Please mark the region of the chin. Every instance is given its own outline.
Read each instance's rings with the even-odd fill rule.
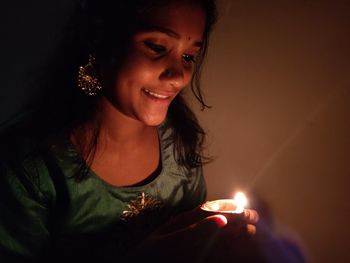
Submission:
[[[145,117],[140,120],[146,125],[149,126],[157,126],[161,124],[165,120],[166,116],[166,114],[158,114],[157,115],[153,115],[143,116]]]

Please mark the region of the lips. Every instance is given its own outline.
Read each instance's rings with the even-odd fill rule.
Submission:
[[[163,100],[167,100],[171,98],[171,97],[175,95],[175,93],[173,92],[160,91],[156,91],[144,88],[144,89],[141,90],[147,95],[155,99]]]

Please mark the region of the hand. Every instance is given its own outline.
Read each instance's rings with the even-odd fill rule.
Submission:
[[[184,214],[170,221],[174,224],[169,223],[162,227],[147,238],[142,243],[137,249],[132,258],[128,258],[128,262],[166,262],[170,263],[187,262],[198,262],[202,252],[207,250],[216,240],[220,232],[227,224],[227,219],[221,215],[215,215],[207,217],[195,223],[188,225],[185,227],[180,227],[185,221],[190,222],[188,214]]]
[[[199,225],[201,225],[203,219],[212,220],[214,218],[209,217],[207,212],[203,212],[198,206],[198,208],[178,215],[167,223],[159,228],[154,234],[159,235],[174,233],[180,230],[186,231],[186,228],[191,227],[195,228]],[[220,217],[222,220],[226,221],[225,225],[228,223],[229,226],[236,225],[236,228],[239,224],[241,233],[242,235],[244,233],[252,235],[256,233],[256,225],[259,219],[259,215],[255,210],[249,209],[245,209],[242,215],[230,214]]]
[[[141,245],[137,253],[141,258],[136,259],[135,262],[146,258],[154,262],[177,262],[181,261],[190,262],[196,262],[205,259],[210,250],[211,257],[216,254],[215,250],[222,252],[219,244],[223,243],[225,247],[229,246],[236,238],[249,234],[254,234],[256,231],[255,224],[258,219],[258,215],[256,211],[252,210],[245,210],[243,215],[239,217],[241,223],[237,223],[234,216],[230,216],[226,217],[219,214],[208,216],[202,213],[199,208],[179,215],[171,220],[148,237]],[[233,252],[229,249],[228,253]]]

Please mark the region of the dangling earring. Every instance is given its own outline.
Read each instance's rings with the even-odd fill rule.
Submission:
[[[86,94],[90,96],[94,96],[98,94],[98,93],[102,88],[102,86],[100,80],[98,79],[98,75],[94,65],[95,63],[95,58],[94,56],[90,54],[89,56],[89,60],[87,64],[79,67],[78,76],[77,81],[78,79],[78,87]]]

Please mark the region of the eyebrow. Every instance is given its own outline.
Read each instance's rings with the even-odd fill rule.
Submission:
[[[144,31],[149,32],[160,32],[165,34],[169,36],[170,37],[174,38],[178,40],[181,38],[179,34],[172,30],[164,27],[151,25],[145,28]],[[203,46],[201,45],[204,44],[200,41],[196,41],[194,44],[194,46],[199,47],[199,48]]]

